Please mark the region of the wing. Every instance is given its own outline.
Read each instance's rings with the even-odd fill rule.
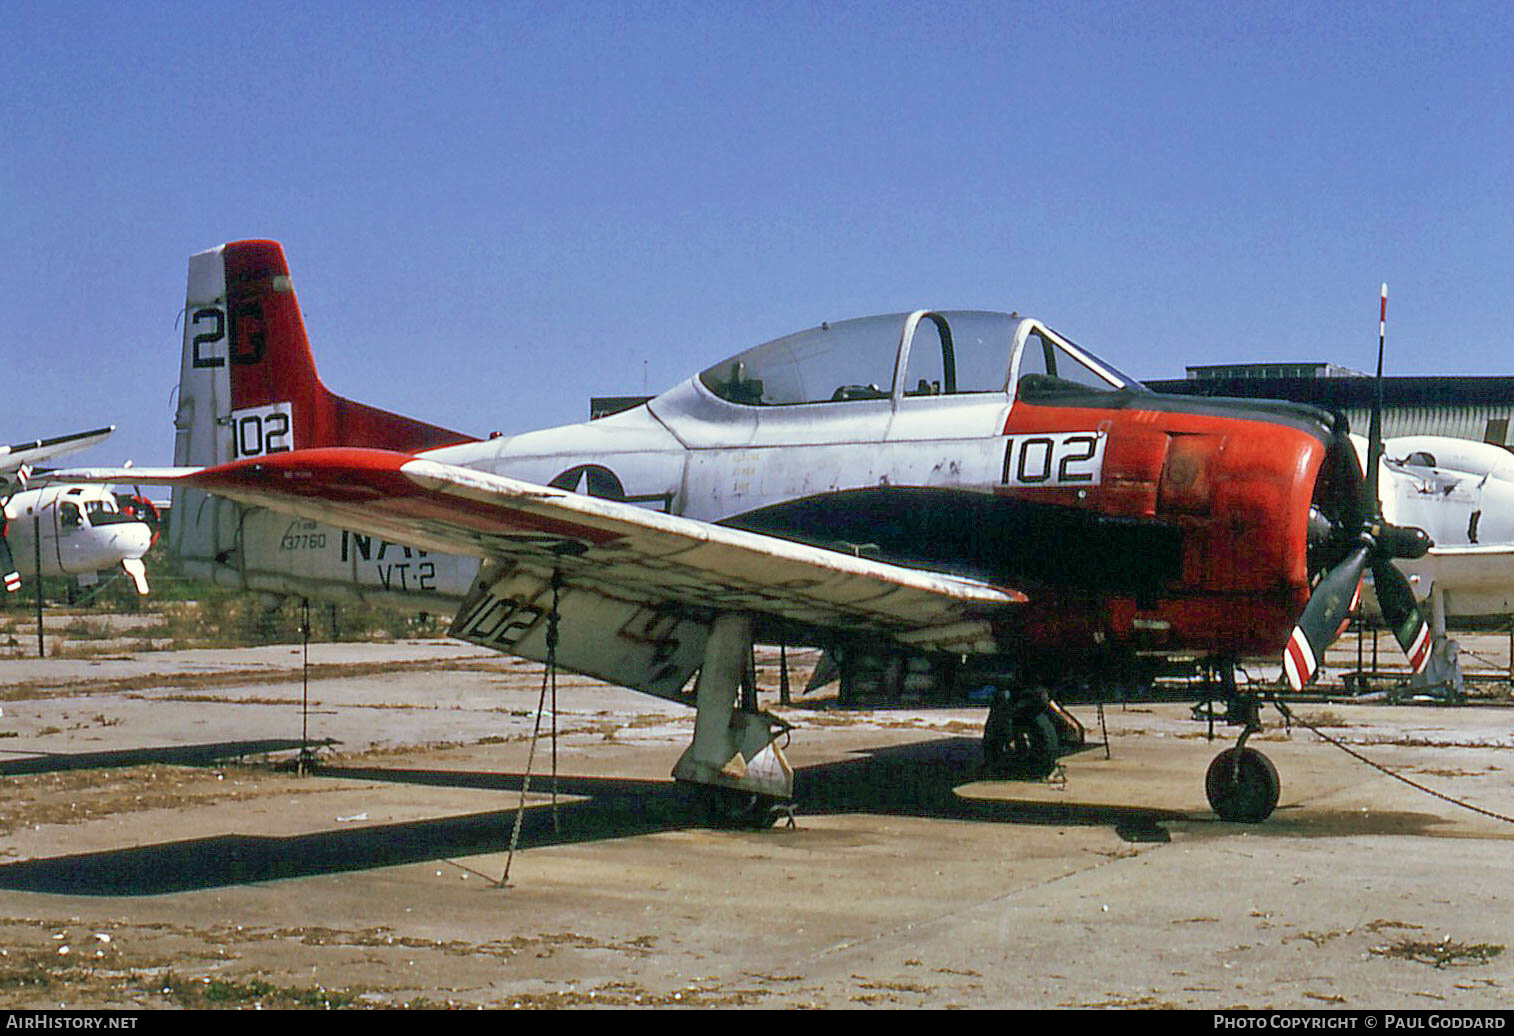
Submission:
[[[1514,611],[1514,544],[1493,544],[1436,546],[1411,567],[1416,573],[1429,577],[1430,582],[1443,587],[1471,606],[1474,598],[1486,598],[1489,603],[1473,614],[1503,615]]]
[[[97,444],[109,436],[114,430],[114,425],[104,428],[52,438],[19,443],[0,447],[0,476],[6,476],[17,471],[24,465],[33,465],[46,460],[52,460]]]
[[[559,660],[568,667],[665,696],[673,696],[700,662],[705,633],[718,612],[754,612],[803,626],[888,637],[917,649],[966,654],[1002,650],[998,628],[1009,607],[1027,600],[1019,591],[955,576],[906,568],[398,453],[360,448],[324,448],[275,454],[205,469],[128,469],[134,483],[178,485],[441,552],[481,557],[487,562],[453,623],[453,635],[531,658],[543,658],[555,576],[564,631]],[[122,470],[69,471],[77,481],[121,481]]]

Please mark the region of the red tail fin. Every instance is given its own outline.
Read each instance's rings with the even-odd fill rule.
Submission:
[[[317,373],[282,247],[276,241],[241,241],[223,246],[226,303],[226,344],[232,414],[273,408],[290,416],[293,447],[363,446],[413,452],[471,441],[475,438],[336,396],[323,385]],[[218,358],[194,353],[195,366]]]

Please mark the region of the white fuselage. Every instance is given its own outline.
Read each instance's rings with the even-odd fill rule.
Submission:
[[[1422,601],[1439,589],[1447,621],[1486,620],[1514,615],[1514,453],[1493,444],[1435,436],[1407,436],[1386,440],[1379,473],[1384,518],[1394,524],[1422,528],[1435,543],[1426,557],[1398,562]],[[1359,453],[1365,453],[1364,444],[1358,444]]]
[[[52,485],[16,493],[5,502],[6,536],[15,564],[23,578],[35,578],[39,555],[43,577],[87,575],[121,565],[123,561],[141,559],[152,544],[152,529],[147,523],[122,513],[117,500],[105,486]]]
[[[935,320],[923,311],[825,326],[752,349],[676,386],[642,406],[599,420],[455,445],[419,454],[430,459],[717,523],[787,502],[889,484],[957,488],[989,494],[1008,478],[1003,429],[1021,372],[1044,372],[1047,355],[1058,348],[1065,372],[1109,390],[1124,383],[1029,319],[989,314],[952,315],[961,330],[953,353],[944,347]],[[380,541],[310,521],[239,507],[196,492],[176,490],[169,545],[191,572],[225,585],[272,592],[384,601],[414,610],[441,611],[456,607],[478,569],[476,560]],[[253,455],[303,447],[283,418],[270,440],[266,413],[226,409],[225,368],[196,369],[190,359],[181,380],[181,422],[175,464],[214,465]],[[1092,453],[1057,459],[1057,469],[1096,485],[1103,437],[1089,429]],[[742,390],[765,392],[790,405],[743,406]],[[958,393],[942,391],[944,354],[954,357]]]

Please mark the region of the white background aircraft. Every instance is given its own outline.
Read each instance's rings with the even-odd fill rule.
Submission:
[[[1463,687],[1456,642],[1448,637],[1448,629],[1487,628],[1514,620],[1514,455],[1501,446],[1469,440],[1423,435],[1386,439],[1379,469],[1384,516],[1390,522],[1422,528],[1435,543],[1424,557],[1400,562],[1418,598],[1428,605],[1433,646],[1429,666],[1411,680],[1411,688],[1442,689],[1459,698]],[[1365,441],[1353,437],[1363,464],[1367,452]]]
[[[0,447],[0,478],[4,484],[4,527],[0,542],[0,570],[7,592],[16,593],[24,579],[35,579],[39,560],[43,577],[73,576],[84,586],[95,584],[101,571],[121,566],[141,595],[150,591],[142,559],[156,536],[157,510],[140,495],[118,497],[105,486],[56,483],[27,488],[34,465],[73,453],[103,442],[114,429],[109,427],[70,435]]]

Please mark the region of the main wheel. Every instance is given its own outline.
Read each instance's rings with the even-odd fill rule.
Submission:
[[[1218,754],[1210,765],[1206,775],[1205,788],[1209,803],[1222,820],[1231,822],[1258,823],[1268,818],[1276,807],[1280,793],[1280,782],[1276,768],[1264,754],[1251,748],[1233,749]]]
[[[984,743],[984,758],[986,769],[997,775],[1020,779],[1035,780],[1045,778],[1053,772],[1058,754],[1059,737],[1051,717],[1043,710],[1008,721],[1003,717],[991,717],[985,728]]]
[[[770,796],[719,787],[706,786],[701,789],[700,796],[707,823],[712,827],[727,829],[761,830],[773,826],[778,816],[778,800]]]

